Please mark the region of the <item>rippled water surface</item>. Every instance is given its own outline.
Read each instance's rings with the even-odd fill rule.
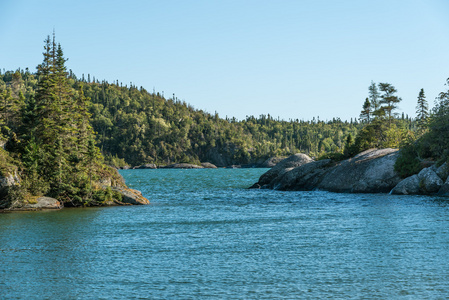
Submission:
[[[145,206],[78,209],[65,209],[61,211],[31,212],[0,214],[0,299],[121,299],[125,298],[152,299],[324,299],[447,299],[449,295],[449,206],[445,199],[435,197],[337,194],[324,192],[283,192],[263,190],[246,190],[266,169],[207,169],[203,170],[131,170],[121,171],[129,186],[140,190],[153,204]]]

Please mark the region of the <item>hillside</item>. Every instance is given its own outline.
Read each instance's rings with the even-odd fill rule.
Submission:
[[[349,122],[336,119],[325,121],[312,119],[311,121],[274,119],[270,114],[257,117],[249,116],[244,120],[229,119],[194,108],[190,105],[175,98],[166,99],[160,93],[149,92],[142,87],[126,86],[93,79],[78,78],[69,71],[68,82],[74,90],[81,90],[89,100],[90,122],[96,134],[96,142],[109,163],[118,166],[126,164],[137,165],[146,163],[167,164],[178,162],[188,162],[195,163],[208,161],[220,166],[257,163],[271,156],[289,155],[300,151],[316,157],[325,153],[342,151],[348,135],[355,137],[361,126],[357,121]],[[18,127],[20,111],[34,98],[38,82],[38,75],[26,70],[6,71],[0,75],[0,90],[6,103],[2,111],[8,128],[3,130],[4,136],[8,136],[8,129],[13,131]]]

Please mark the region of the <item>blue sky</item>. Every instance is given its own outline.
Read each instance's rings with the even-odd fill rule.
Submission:
[[[217,111],[221,117],[229,116],[241,119],[248,115],[270,114],[275,117],[309,120],[318,116],[323,120],[339,117],[343,120],[358,117],[371,82],[388,82],[395,85],[402,100],[399,111],[414,116],[417,97],[420,89],[424,88],[429,103],[433,104],[435,97],[445,88],[444,84],[449,75],[449,0],[344,1],[318,0],[242,1],[114,1],[0,0],[0,68],[8,70],[29,67],[32,71],[42,61],[43,41],[55,29],[57,39],[62,45],[68,61],[67,66],[79,76],[89,73],[101,80],[131,82],[148,90],[155,88],[169,98],[173,94],[197,108],[213,113]]]

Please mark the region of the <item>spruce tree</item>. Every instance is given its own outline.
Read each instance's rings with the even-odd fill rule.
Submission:
[[[41,193],[58,198],[64,202],[74,205],[83,205],[90,200],[92,186],[91,181],[96,167],[102,167],[102,158],[97,147],[92,144],[94,133],[89,121],[90,115],[88,111],[89,99],[85,97],[81,85],[80,90],[76,91],[71,87],[65,62],[61,45],[56,43],[54,34],[52,41],[48,35],[45,42],[43,63],[38,66],[39,81],[35,99],[28,101],[26,109],[23,114],[23,125],[29,129],[29,136],[24,136],[25,147],[24,154],[28,165],[33,167],[29,174],[40,178],[50,184],[44,189],[40,189]],[[97,154],[92,156],[92,152]]]
[[[59,116],[59,101],[56,90],[56,81],[54,59],[50,37],[49,35],[45,41],[44,52],[43,54],[44,58],[43,62],[37,68],[37,74],[39,79],[35,97],[36,106],[35,110],[37,119],[36,126],[36,140],[39,144],[46,145],[51,145],[55,144],[56,132],[56,120]]]
[[[417,117],[417,124],[419,131],[424,132],[427,127],[427,120],[429,115],[428,108],[428,104],[425,96],[424,89],[421,89],[418,96],[416,109]]]
[[[371,103],[369,100],[369,98],[366,98],[362,108],[362,110],[360,114],[360,119],[361,121],[366,123],[370,123],[372,110],[371,107]]]
[[[376,85],[372,80],[371,83],[371,84],[368,89],[369,89],[369,97],[370,104],[373,114],[377,116],[377,114],[379,111],[380,105],[379,101],[380,95]]]

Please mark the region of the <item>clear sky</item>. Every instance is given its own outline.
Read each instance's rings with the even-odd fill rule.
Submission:
[[[339,117],[343,120],[358,117],[371,82],[388,82],[395,85],[402,100],[399,111],[415,117],[416,99],[420,89],[424,88],[429,103],[433,104],[435,97],[445,88],[444,84],[449,75],[449,0],[443,0],[298,0],[294,1],[280,0],[265,1],[261,0],[154,1],[150,0],[107,1],[15,0],[0,0],[0,69],[12,70],[29,67],[33,71],[42,60],[43,40],[55,29],[57,41],[61,43],[68,61],[67,66],[78,76],[90,74],[101,80],[115,81],[142,86],[148,90],[164,91],[166,98],[173,95],[199,109],[225,116],[241,119],[248,115],[270,114],[275,117],[309,120],[318,116],[323,120]]]

